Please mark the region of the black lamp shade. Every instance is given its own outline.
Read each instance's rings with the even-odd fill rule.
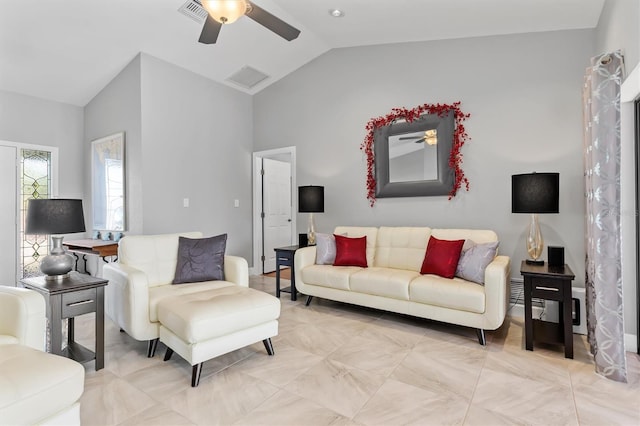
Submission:
[[[85,232],[85,224],[83,211],[82,200],[76,199],[30,199],[28,201],[25,234],[37,234],[41,235],[62,234]]]
[[[534,213],[538,214],[549,213],[559,213],[559,173],[533,173],[527,174],[512,175],[512,213]]]
[[[324,212],[324,186],[300,186],[298,189],[299,213],[319,213]]]

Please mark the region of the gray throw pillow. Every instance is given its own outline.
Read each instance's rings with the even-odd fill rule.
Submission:
[[[336,255],[336,246],[335,237],[331,234],[316,233],[316,264],[323,265],[333,265]]]
[[[208,238],[194,239],[179,237],[178,254],[176,269],[173,284],[220,280],[224,280],[224,259],[226,247],[227,234],[224,234]]]
[[[484,276],[486,267],[493,261],[497,253],[499,242],[492,242],[490,243],[470,245],[467,249],[462,251],[458,264],[455,275],[466,280],[484,285]]]

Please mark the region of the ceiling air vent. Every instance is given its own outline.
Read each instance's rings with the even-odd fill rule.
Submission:
[[[238,71],[233,74],[227,78],[227,81],[231,82],[247,89],[249,89],[253,87],[262,81],[269,77],[269,76],[249,66],[244,66]]]
[[[207,11],[203,9],[199,1],[197,0],[189,0],[181,6],[177,11],[182,14],[199,23],[204,23],[207,15]]]

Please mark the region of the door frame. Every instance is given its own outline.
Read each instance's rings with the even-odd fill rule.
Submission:
[[[254,152],[252,156],[253,192],[253,206],[252,210],[253,226],[253,264],[249,271],[253,275],[262,275],[262,260],[261,260],[263,245],[263,224],[261,216],[262,208],[262,192],[263,188],[261,174],[262,158],[268,158],[277,159],[288,154],[290,158],[291,176],[291,198],[292,202],[291,211],[292,226],[291,243],[293,245],[297,243],[297,212],[295,208],[297,204],[296,165],[296,146],[287,147]]]
[[[58,163],[58,147],[30,144],[23,143],[5,140],[0,140],[0,146],[11,147],[16,149],[15,164],[15,175],[16,179],[15,198],[15,209],[14,213],[15,221],[15,235],[14,248],[16,256],[15,274],[16,284],[19,280],[20,273],[19,266],[21,263],[20,256],[22,255],[21,248],[20,234],[21,230],[20,216],[21,206],[20,190],[21,182],[20,169],[19,165],[20,157],[19,153],[21,149],[44,151],[51,153],[51,195],[53,198],[58,197],[58,174],[59,170]]]

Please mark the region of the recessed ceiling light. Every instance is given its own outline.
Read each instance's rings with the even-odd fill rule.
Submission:
[[[344,12],[342,10],[336,9],[332,9],[328,11],[330,15],[336,18],[342,17],[344,16]]]

